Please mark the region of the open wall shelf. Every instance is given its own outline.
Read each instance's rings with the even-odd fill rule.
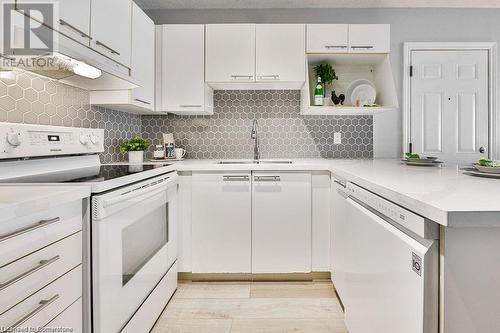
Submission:
[[[308,54],[306,64],[308,71],[308,75],[306,75],[306,82],[301,92],[301,115],[371,115],[389,111],[398,108],[397,96],[390,63],[389,54]],[[379,107],[360,107],[352,106],[349,100],[350,96],[346,96],[346,100],[343,105],[334,106],[333,104],[326,106],[316,106],[312,105],[314,88],[316,83],[316,78],[314,74],[313,67],[321,63],[330,63],[334,68],[339,79],[333,83],[333,89],[327,86],[326,93],[327,98],[331,96],[331,91],[335,89],[336,95],[345,94],[347,88],[352,81],[359,79],[366,79],[371,81],[375,86],[377,93],[376,103]]]

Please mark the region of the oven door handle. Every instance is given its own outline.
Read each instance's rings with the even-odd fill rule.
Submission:
[[[103,207],[106,208],[129,200],[133,200],[137,202],[142,201],[168,189],[171,185],[175,184],[176,180],[175,178],[171,178],[161,183],[146,187],[146,188],[134,190],[130,192],[125,193],[118,196],[103,200]]]

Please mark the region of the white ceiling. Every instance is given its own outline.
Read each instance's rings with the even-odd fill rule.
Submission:
[[[500,0],[135,0],[140,6],[146,9],[219,9],[238,8],[242,9],[261,8],[409,8],[432,7],[457,8],[500,8]]]

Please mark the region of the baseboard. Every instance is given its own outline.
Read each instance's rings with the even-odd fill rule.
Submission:
[[[330,280],[330,272],[321,272],[299,273],[267,273],[263,274],[243,273],[202,273],[178,272],[178,280],[199,281],[199,282],[224,281],[307,281],[326,280]]]

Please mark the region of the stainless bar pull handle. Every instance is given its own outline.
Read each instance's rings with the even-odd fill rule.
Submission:
[[[260,182],[276,182],[280,181],[280,176],[254,176],[254,180]]]
[[[59,21],[60,25],[69,27],[71,29],[75,31],[81,35],[81,37],[87,38],[91,40],[92,38],[92,37],[79,29],[72,25],[66,21],[62,19],[59,19]]]
[[[198,104],[181,104],[183,105],[179,105],[179,107],[186,108],[198,107],[202,107],[202,105]]]
[[[34,224],[17,230],[0,236],[0,242],[17,236],[37,229],[60,221],[60,217],[50,218],[52,219],[41,220]]]
[[[46,260],[42,260],[35,266],[26,271],[11,279],[2,283],[0,283],[0,291],[17,282],[47,266],[55,262],[60,259],[60,255],[57,255],[52,258]]]
[[[351,46],[352,49],[372,49],[375,47],[371,46]]]
[[[250,180],[249,176],[244,176],[236,175],[234,176],[223,176],[223,181],[248,181]]]
[[[325,45],[325,48],[330,49],[336,48],[337,49],[347,49],[347,45]]]
[[[334,182],[335,183],[345,188],[346,188],[346,186],[345,182],[340,181],[335,179]]]
[[[97,40],[96,40],[95,44],[104,48],[111,52],[113,54],[119,55],[121,54],[110,47],[103,43]]]
[[[231,78],[234,80],[238,80],[242,79],[251,80],[253,79],[253,75],[231,75]]]
[[[279,75],[275,74],[276,75],[263,75],[259,76],[259,79],[264,80],[279,80]]]
[[[348,194],[340,189],[337,188],[337,193],[343,197],[343,198],[347,199],[349,197]]]
[[[146,104],[151,105],[151,102],[148,102],[144,100],[135,98],[134,100],[138,102],[140,102]]]
[[[59,294],[55,295],[49,299],[40,301],[38,306],[34,309],[25,315],[13,324],[7,329],[8,332],[13,331],[14,328],[18,327],[31,318],[40,312],[45,308],[55,301],[60,297]]]

